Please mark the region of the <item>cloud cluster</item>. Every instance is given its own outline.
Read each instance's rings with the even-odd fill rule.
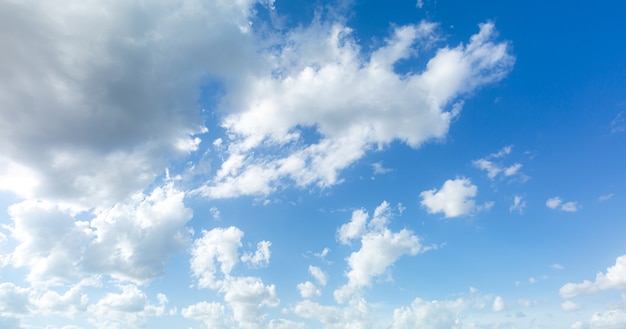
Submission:
[[[341,303],[345,302],[358,293],[359,289],[371,285],[372,278],[381,275],[403,255],[415,255],[425,250],[419,238],[412,232],[406,229],[396,232],[392,231],[387,227],[392,214],[389,204],[385,201],[375,209],[374,214],[371,218],[362,210],[354,211],[350,222],[341,226],[338,231],[338,239],[344,244],[348,244],[351,240],[360,239],[360,249],[352,253],[347,259],[349,270],[346,274],[348,281],[345,285],[337,289],[334,294],[336,300]]]
[[[571,201],[567,202],[563,202],[563,201],[559,196],[555,196],[557,197],[549,198],[546,202],[546,206],[551,209],[560,209],[561,211],[570,212],[575,212],[579,210],[580,209],[580,205],[576,202]]]
[[[509,145],[504,147],[500,151],[491,154],[484,158],[479,159],[472,162],[474,166],[482,170],[486,171],[489,179],[493,180],[497,177],[501,177],[503,178],[517,176],[521,177],[522,181],[528,178],[519,170],[522,168],[522,164],[517,162],[509,165],[503,165],[499,159],[503,158],[511,153],[513,146]]]
[[[347,26],[315,22],[311,26],[288,33],[280,45],[269,52],[269,67],[272,71],[250,77],[247,83],[225,97],[221,107],[238,110],[226,116],[222,124],[229,134],[226,158],[213,180],[199,190],[209,198],[221,198],[271,193],[288,180],[299,186],[327,187],[340,182],[339,172],[361,158],[368,150],[399,140],[415,148],[430,139],[445,137],[452,119],[459,113],[462,104],[460,97],[486,84],[500,80],[510,71],[514,61],[506,42],[495,42],[496,31],[493,23],[481,23],[479,32],[472,36],[468,45],[440,48],[421,71],[402,74],[395,71],[395,63],[415,57],[436,38],[436,25],[428,22],[397,27],[384,45],[367,55],[363,54]]]
[[[615,265],[607,268],[606,273],[598,273],[594,281],[585,280],[581,283],[568,283],[560,288],[560,295],[564,298],[572,298],[578,296],[578,295],[591,294],[606,290],[617,289],[626,289],[626,254],[617,258]]]

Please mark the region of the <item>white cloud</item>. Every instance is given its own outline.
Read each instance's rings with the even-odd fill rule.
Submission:
[[[314,266],[310,265],[312,266],[309,266],[309,272],[316,280],[321,286],[325,286],[327,284],[328,278],[327,274],[323,271],[322,270],[321,268]]]
[[[560,197],[556,196],[557,197],[549,198],[546,202],[546,206],[551,209],[560,209],[561,211],[570,212],[575,212],[579,210],[580,208],[579,204],[576,202],[563,202],[563,201]]]
[[[575,212],[579,210],[580,208],[580,207],[577,202],[566,202],[561,206],[561,210],[563,211],[570,212]]]
[[[503,158],[511,153],[513,146],[509,145],[504,147],[500,151],[491,154],[483,158],[472,161],[473,165],[479,169],[486,171],[488,176],[491,180],[495,179],[499,174],[505,177],[509,177],[517,175],[521,177],[524,181],[529,178],[520,172],[523,165],[520,163],[516,163],[507,166],[496,160]]]
[[[452,218],[467,215],[475,211],[477,207],[474,198],[477,194],[478,188],[472,184],[470,180],[466,178],[459,178],[452,180],[446,180],[440,190],[434,189],[421,192],[420,196],[422,199],[421,204],[426,207],[429,213],[444,213],[446,218]]]
[[[194,304],[182,309],[181,314],[183,317],[201,321],[205,324],[207,328],[225,329],[232,328],[230,321],[226,314],[225,307],[222,303],[212,302],[211,303],[203,301],[196,304]]]
[[[79,284],[73,286],[63,294],[57,292],[52,290],[48,290],[40,297],[34,300],[33,302],[36,306],[39,312],[46,314],[59,314],[66,317],[73,317],[83,312],[87,309],[88,300],[88,296],[82,291],[83,285]]]
[[[352,240],[361,237],[365,233],[366,225],[369,216],[364,210],[360,209],[353,212],[350,222],[341,226],[338,231],[338,235],[340,242],[344,244],[348,244]]]
[[[589,322],[590,328],[595,329],[615,329],[622,328],[626,327],[626,311],[618,309],[601,312],[597,312],[593,314]]]
[[[381,162],[377,162],[372,164],[372,169],[373,167],[374,174],[384,174],[389,172],[393,170],[392,169],[386,168],[383,166],[382,161]]]
[[[551,265],[550,264],[550,268],[556,270],[562,270],[565,268],[560,264],[556,263]]]
[[[254,254],[248,253],[244,254],[241,258],[242,262],[249,263],[255,267],[263,267],[268,265],[271,254],[269,247],[271,246],[271,242],[267,241],[262,241],[257,244],[257,249]]]
[[[563,310],[567,312],[568,312],[580,310],[582,307],[582,305],[576,303],[569,300],[566,301],[561,304],[562,311]]]
[[[297,284],[297,287],[299,291],[301,296],[308,299],[321,296],[321,292],[312,282],[308,281],[305,281],[307,282]]]
[[[604,290],[621,289],[626,289],[626,254],[617,258],[615,265],[608,268],[607,269],[606,273],[598,273],[596,276],[595,281],[586,280],[581,283],[568,283],[560,288],[560,295],[564,298],[571,298],[579,295],[588,294],[593,294]]]
[[[407,329],[418,328],[429,329],[452,328],[462,328],[460,313],[467,309],[471,304],[467,301],[460,298],[455,300],[431,301],[427,301],[417,297],[412,303],[410,307],[397,308],[394,312],[392,329]]]
[[[238,253],[238,248],[241,247],[241,239],[244,233],[238,228],[232,226],[226,229],[218,228],[213,229],[210,231],[202,231],[202,237],[194,241],[191,253],[192,257],[190,261],[193,275],[199,279],[198,283],[199,287],[206,287],[214,289],[220,286],[220,282],[216,281],[217,266],[216,261],[219,263],[219,269],[223,275],[229,274],[237,263],[239,258]]]
[[[328,329],[363,328],[368,328],[372,327],[372,319],[370,313],[371,311],[369,306],[365,300],[361,298],[354,298],[349,304],[344,307],[320,305],[320,304],[309,300],[305,300],[297,303],[292,309],[293,313],[305,319],[314,319],[322,323],[323,327]]]
[[[517,196],[514,196],[513,204],[510,206],[509,211],[512,212],[516,211],[520,213],[521,214],[526,206],[526,201],[522,198],[524,197],[520,196],[516,195]]]
[[[348,300],[356,294],[360,288],[371,285],[371,279],[382,274],[404,254],[415,255],[421,251],[424,251],[418,237],[408,230],[404,229],[398,232],[393,232],[387,227],[391,214],[388,202],[384,202],[375,210],[374,215],[366,225],[368,215],[362,210],[354,212],[350,223],[354,223],[357,217],[360,227],[365,227],[365,229],[354,230],[359,233],[350,236],[354,238],[360,237],[361,245],[360,249],[349,256],[347,260],[350,270],[346,273],[348,283],[334,291],[335,300],[342,303]],[[345,225],[338,229],[340,233]]]
[[[507,306],[507,305],[504,299],[500,296],[496,296],[493,302],[492,309],[496,312],[500,312],[506,310]]]
[[[562,202],[561,198],[557,196],[558,197],[550,198],[546,201],[546,206],[551,209],[555,209],[559,207],[562,203]]]
[[[227,95],[223,107],[242,109],[225,117],[222,125],[229,133],[228,157],[213,180],[199,191],[210,198],[222,198],[250,194],[268,194],[280,187],[287,179],[302,187],[312,185],[327,187],[341,182],[339,175],[342,170],[362,157],[368,150],[399,140],[418,148],[424,141],[445,136],[452,119],[458,112],[459,97],[483,85],[502,79],[511,68],[514,60],[506,43],[494,43],[495,29],[492,23],[481,24],[479,33],[473,36],[467,45],[441,48],[428,62],[423,72],[400,75],[394,71],[394,64],[419,52],[424,44],[429,44],[436,37],[435,24],[426,22],[418,24],[397,27],[384,46],[374,50],[371,55],[364,57],[349,28],[338,24],[326,24],[315,22],[310,26],[287,34],[281,48],[268,55],[268,67],[274,70],[273,76],[266,72],[261,76],[250,77],[247,84]],[[312,128],[321,137],[316,144],[302,144],[302,128]],[[284,152],[263,152],[265,147],[283,146]],[[262,155],[251,156],[253,150]]]
[[[148,317],[155,316],[162,316],[165,311],[165,306],[168,302],[166,296],[161,294],[157,295],[158,304],[153,304],[149,303],[146,294],[133,285],[120,286],[121,293],[108,293],[96,303],[89,306],[87,311],[95,317],[91,322],[102,328],[116,328],[120,325],[127,326],[131,328],[144,328]]]
[[[264,317],[261,311],[264,306],[275,307],[279,305],[279,300],[276,296],[276,290],[274,285],[265,285],[259,278],[251,277],[235,277],[226,280],[220,291],[224,292],[224,299],[230,306],[233,312],[233,317],[238,323],[240,327],[247,329],[264,328]]]
[[[30,304],[29,296],[30,292],[29,288],[20,287],[8,282],[0,283],[0,315],[5,316],[7,315],[14,316],[28,313]]]

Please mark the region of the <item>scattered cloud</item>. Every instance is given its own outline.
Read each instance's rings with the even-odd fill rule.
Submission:
[[[383,166],[382,161],[381,162],[377,162],[372,164],[372,167],[375,175],[388,173],[388,172],[392,171],[392,169],[386,168]]]
[[[550,268],[554,270],[563,270],[564,268],[561,264],[555,263],[550,265]]]
[[[614,195],[613,193],[609,193],[609,194],[602,195],[598,197],[598,202],[604,202],[610,200]]]
[[[458,178],[453,180],[447,180],[439,190],[435,189],[424,191],[419,194],[422,199],[421,204],[426,207],[427,211],[432,214],[437,213],[444,213],[446,218],[452,218],[470,214],[478,209],[474,199],[478,190],[477,186],[472,184],[470,180],[466,178]]]
[[[321,296],[321,292],[312,282],[308,281],[305,281],[307,282],[297,284],[297,287],[302,297],[308,299]]]
[[[328,278],[327,274],[320,268],[315,266],[310,265],[312,266],[309,266],[309,272],[316,280],[321,286],[325,286],[328,282]]]
[[[594,281],[585,280],[581,283],[568,283],[560,288],[560,295],[564,298],[572,298],[581,295],[592,294],[607,290],[618,289],[626,289],[626,254],[617,258],[615,265],[608,268],[607,269],[606,273],[598,273]]]
[[[580,209],[580,205],[576,202],[568,201],[570,202],[563,202],[563,201],[560,197],[556,196],[557,197],[549,198],[546,202],[546,206],[551,209],[560,209],[561,211],[570,212],[575,212],[579,210]]]
[[[473,161],[472,164],[477,168],[487,172],[488,178],[492,180],[499,176],[503,178],[515,176],[520,177],[524,182],[529,178],[521,172],[522,164],[520,163],[515,163],[508,165],[501,164],[501,159],[508,155],[512,152],[513,146],[509,145],[502,148],[502,149],[483,158]]]
[[[612,133],[618,133],[626,131],[626,117],[623,112],[619,112],[613,120],[612,120],[610,124],[610,128]]]
[[[526,206],[526,202],[523,198],[522,196],[515,195],[513,200],[513,204],[509,207],[509,212],[514,212],[514,211],[519,213],[522,214]]]

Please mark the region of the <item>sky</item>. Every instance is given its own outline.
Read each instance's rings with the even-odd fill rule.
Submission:
[[[626,45],[623,41],[625,2],[605,1],[320,0],[152,1],[126,0],[0,0],[0,249],[0,327],[9,329],[166,328],[317,329],[626,328]]]

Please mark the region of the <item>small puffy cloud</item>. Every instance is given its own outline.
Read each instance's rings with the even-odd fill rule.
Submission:
[[[48,290],[41,296],[32,302],[37,306],[38,311],[44,314],[57,314],[68,317],[72,317],[87,310],[88,296],[82,292],[83,285],[77,284],[72,287],[62,294],[52,290]]]
[[[569,312],[579,310],[582,308],[582,305],[576,303],[569,300],[566,301],[561,304],[562,311],[563,310]]]
[[[350,222],[341,226],[338,231],[338,237],[340,242],[344,244],[348,244],[352,240],[360,237],[365,231],[366,227],[366,223],[368,219],[368,215],[365,211],[361,209],[353,212]]]
[[[266,241],[262,241],[257,244],[257,249],[254,254],[248,253],[244,254],[241,258],[242,262],[248,263],[255,267],[263,267],[268,265],[271,254],[270,247],[272,242]]]
[[[309,272],[316,280],[321,286],[325,286],[327,284],[328,278],[327,274],[320,268],[315,266],[309,266]]]
[[[500,296],[496,296],[493,302],[493,303],[492,307],[493,311],[498,312],[504,311],[507,307],[507,305],[504,299]]]
[[[575,212],[579,210],[580,209],[580,205],[576,202],[563,202],[563,201],[560,197],[556,196],[557,197],[549,198],[546,202],[546,206],[551,209],[559,209],[566,212]]]
[[[375,211],[370,221],[368,214],[361,210],[354,213],[350,223],[355,223],[355,217],[358,221],[359,230],[350,230],[350,232],[359,232],[350,235],[350,238],[360,238],[361,246],[358,251],[351,253],[347,260],[350,270],[345,274],[348,278],[348,283],[334,291],[335,299],[340,302],[344,302],[354,295],[362,287],[371,285],[372,278],[382,274],[404,254],[415,255],[424,250],[418,237],[408,230],[404,229],[398,232],[392,232],[387,226],[391,216],[391,211],[387,202],[383,202]],[[345,225],[339,228],[340,238],[345,235],[341,234]]]
[[[312,282],[308,281],[305,281],[307,282],[297,284],[297,287],[299,291],[301,296],[308,299],[321,296],[321,293],[319,289]]]
[[[526,201],[522,198],[524,197],[516,195],[515,197],[514,195],[513,203],[510,207],[509,210],[510,212],[514,212],[515,211],[520,213],[521,214],[526,206]]]
[[[568,283],[560,288],[560,295],[564,298],[572,298],[580,295],[589,294],[593,294],[601,291],[626,289],[626,254],[617,258],[615,265],[608,268],[607,269],[606,273],[598,273],[594,281],[585,280],[581,283]]]
[[[234,320],[243,328],[257,329],[266,328],[265,320],[262,311],[264,307],[275,307],[279,305],[279,300],[276,295],[276,289],[274,285],[265,285],[259,278],[253,277],[233,277],[226,280],[220,289],[224,294],[224,301],[228,303],[232,310]]]
[[[426,207],[429,213],[444,213],[446,218],[452,218],[467,215],[475,211],[477,208],[474,198],[478,190],[477,186],[472,184],[470,180],[466,178],[459,178],[452,180],[447,180],[439,190],[435,189],[424,191],[419,194],[422,199],[421,204]]]
[[[383,166],[382,162],[377,162],[372,164],[372,167],[374,174],[384,174],[389,172],[393,170],[392,169],[386,168]]]
[[[298,316],[307,319],[314,319],[321,323],[323,328],[332,329],[359,328],[369,328],[372,324],[372,319],[370,313],[370,307],[364,299],[360,298],[356,298],[344,307],[320,305],[319,303],[309,300],[305,300],[298,303],[292,308],[292,312]]]

